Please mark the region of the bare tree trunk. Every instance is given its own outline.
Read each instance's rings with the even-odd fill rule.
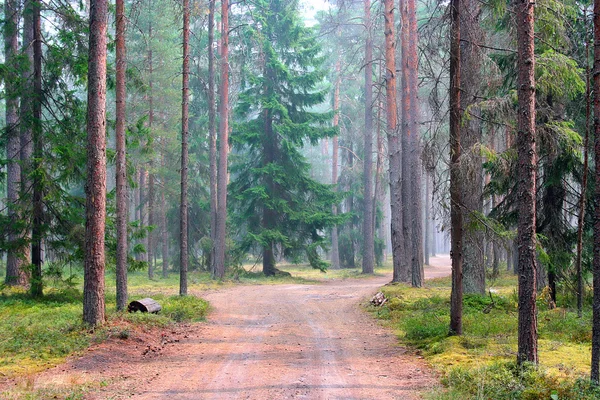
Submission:
[[[168,246],[168,233],[167,226],[166,207],[165,194],[166,186],[163,179],[163,186],[161,192],[161,213],[162,247],[162,274],[163,278],[167,278],[168,276],[169,257]],[[164,169],[165,163],[164,147],[163,149],[163,154],[161,158],[161,164]]]
[[[189,38],[190,30],[189,26],[190,12],[189,0],[183,0],[183,54],[182,77],[182,138],[181,161],[181,190],[180,213],[180,295],[183,296],[187,295],[188,249],[188,161],[189,163],[188,150],[189,120]]]
[[[117,240],[116,271],[116,305],[118,311],[123,311],[126,307],[128,295],[127,288],[127,198],[126,132],[126,55],[126,44],[125,40],[126,28],[126,21],[124,0],[116,0],[116,129],[116,218]]]
[[[588,174],[588,158],[589,136],[591,116],[590,104],[591,100],[590,72],[589,63],[589,42],[587,20],[587,7],[584,7],[585,51],[586,69],[586,122],[584,144],[584,158],[582,184],[579,205],[577,241],[576,268],[578,286],[577,293],[577,305],[578,317],[581,318],[582,314],[584,291],[584,285],[582,267],[583,235],[586,198],[586,193]]]
[[[153,94],[153,61],[152,38],[153,30],[150,22],[149,31],[148,67],[149,77],[148,103],[149,107],[148,122],[149,133],[152,137],[152,132],[154,119]],[[151,154],[149,163],[148,174],[148,200],[147,223],[148,227],[152,227],[154,224],[154,200],[155,192],[153,170],[153,154]],[[153,239],[154,237],[152,228],[149,228],[146,240],[146,246],[148,266],[148,275],[149,279],[154,279],[154,258]]]
[[[139,212],[139,225],[142,229],[147,227],[147,222],[145,206],[147,200],[146,197],[146,177],[147,171],[144,165],[140,165],[138,194],[139,196],[138,204]],[[148,260],[147,253],[148,249],[147,242],[147,236],[143,237],[140,243],[144,245],[144,251],[139,256],[139,260],[145,262]]]
[[[86,192],[86,216],[84,282],[83,321],[93,326],[102,324],[105,320],[104,281],[105,257],[104,239],[105,231],[106,200],[106,69],[108,4],[106,0],[91,0],[88,72],[88,103],[87,120],[88,144],[87,148],[88,160]]]
[[[425,228],[424,251],[424,255],[425,259],[424,261],[426,265],[430,265],[430,259],[429,261],[431,250],[430,251],[431,241],[431,231],[430,214],[431,202],[430,185],[429,178],[426,173],[425,178]]]
[[[28,64],[27,68],[22,71],[22,81],[24,86],[21,98],[20,111],[20,120],[21,136],[20,140],[21,178],[21,187],[22,193],[27,194],[21,199],[22,209],[22,213],[21,217],[25,224],[24,236],[25,244],[22,250],[22,260],[26,265],[31,264],[31,241],[32,237],[31,228],[32,203],[29,199],[28,195],[33,189],[32,177],[33,145],[33,103],[35,94],[34,83],[34,77],[35,73],[34,68],[34,7],[37,5],[34,0],[25,0],[23,14],[23,35],[22,52],[26,56]],[[19,276],[23,276],[28,279],[27,274],[21,269]]]
[[[218,207],[218,214],[216,230],[216,245],[215,256],[216,278],[223,279],[225,272],[226,229],[227,211],[227,185],[228,153],[228,142],[229,126],[228,122],[229,108],[229,68],[228,61],[229,39],[229,28],[228,19],[229,9],[228,0],[222,0],[222,11],[221,60],[220,120],[219,133],[220,140],[218,174],[217,172],[218,195],[217,199]]]
[[[20,271],[22,266],[18,248],[14,245],[21,235],[17,228],[20,216],[18,212],[20,183],[20,139],[18,127],[19,119],[19,107],[17,70],[18,40],[19,3],[15,0],[6,0],[4,4],[4,55],[5,63],[9,66],[6,70],[8,76],[4,80],[6,97],[5,102],[7,165],[6,183],[7,187],[7,207],[11,228],[8,234],[8,239],[11,245],[7,252],[7,263],[5,283],[9,285],[15,285],[22,284]]]
[[[209,134],[209,174],[210,196],[210,228],[211,250],[210,261],[211,259],[211,274],[215,278],[215,257],[217,214],[217,152],[216,121],[215,82],[214,53],[214,26],[215,4],[216,0],[209,0],[208,33],[208,100]]]
[[[463,283],[462,284],[463,273],[462,269],[463,265],[463,237],[462,188],[459,171],[461,154],[461,112],[460,108],[461,100],[461,70],[460,47],[461,36],[460,23],[460,16],[461,4],[460,0],[451,0],[450,4],[451,10],[450,78],[450,156],[451,160],[450,169],[451,225],[451,239],[452,281],[450,313],[450,333],[456,335],[462,335]]]
[[[406,275],[402,280],[403,282],[412,283],[412,247],[413,242],[412,231],[412,206],[411,163],[411,155],[410,150],[411,142],[410,138],[411,126],[411,107],[410,103],[412,99],[410,92],[411,88],[410,81],[409,49],[408,47],[409,41],[410,25],[408,7],[408,1],[400,1],[399,9],[402,28],[400,36],[401,42],[401,113],[402,117],[401,126],[401,142],[400,146],[401,154],[401,165],[400,184],[402,219],[402,251],[403,256],[401,257],[402,271],[405,271]]]
[[[35,297],[43,296],[42,266],[43,262],[43,228],[44,210],[43,199],[44,183],[39,172],[42,168],[43,148],[42,113],[42,102],[43,98],[42,87],[42,46],[41,23],[41,1],[37,0],[34,4],[33,28],[34,36],[33,48],[34,70],[34,84],[33,125],[34,169],[39,173],[35,173],[33,181],[33,214],[32,237],[32,264],[30,293]],[[98,179],[104,178],[104,187],[106,183],[106,171],[104,167],[104,175],[99,175]],[[88,160],[88,177],[90,173]],[[91,35],[90,37],[90,48],[91,50]],[[106,29],[106,21],[103,25]],[[90,86],[93,81],[89,80]],[[88,113],[88,120],[91,118]],[[89,65],[87,69],[92,69]],[[92,54],[90,50],[90,58]]]
[[[596,202],[594,212],[594,238],[593,261],[593,315],[592,338],[591,380],[597,384],[600,383],[600,202]],[[600,0],[594,0],[594,51],[593,84],[594,126],[595,139],[594,143],[595,167],[595,199],[600,198]]]
[[[480,12],[480,3],[476,0],[462,0],[460,14],[461,41],[460,46],[461,90],[461,111],[473,115],[461,124],[461,146],[463,150],[460,165],[461,175],[464,181],[462,202],[464,222],[463,226],[469,227],[478,226],[473,220],[477,214],[483,212],[483,182],[482,159],[476,148],[481,143],[482,131],[478,111],[471,106],[480,100],[482,79],[481,69],[482,59],[478,43],[483,35],[482,31],[479,26]],[[463,230],[463,293],[470,293],[485,294],[485,281],[484,242],[482,232],[472,228]],[[488,252],[488,262],[492,253]]]
[[[385,1],[385,19],[386,95],[386,112],[389,166],[390,174],[390,198],[391,220],[391,233],[393,268],[393,282],[408,282],[408,269],[405,261],[405,254],[403,229],[403,216],[401,178],[402,167],[401,152],[398,128],[396,63],[395,62],[396,40],[394,25],[394,15],[393,4],[388,4],[389,0]]]
[[[339,111],[340,107],[339,103],[339,99],[341,76],[341,60],[339,56],[336,65],[336,72],[337,74],[334,93],[333,110],[334,114],[333,121],[333,127],[339,127]],[[332,230],[331,263],[332,269],[339,269],[340,267],[339,253],[338,230],[337,225],[333,225]],[[338,168],[338,154],[339,150],[338,137],[336,134],[332,141],[333,152],[332,157],[332,183],[334,187],[337,192]],[[333,215],[337,215],[338,204],[334,204],[332,208]]]
[[[421,143],[419,129],[418,84],[418,37],[415,0],[407,0],[407,7],[409,27],[407,51],[408,49],[408,84],[410,88],[408,93],[410,97],[409,110],[409,123],[410,169],[406,172],[410,172],[411,198],[411,255],[412,287],[421,287],[424,283],[423,242],[422,211],[422,184]]]
[[[534,67],[535,63],[534,46],[534,4],[528,0],[516,0],[515,5],[518,49],[517,68],[518,117],[517,122],[518,132],[517,136],[518,158],[518,196],[517,200],[518,214],[518,230],[517,239],[519,254],[519,311],[518,334],[518,351],[517,362],[521,363],[526,361],[538,363],[537,346],[536,285],[537,268],[536,263],[536,166],[537,162],[535,140],[535,86]]]
[[[396,49],[396,41],[393,0],[384,0],[385,34],[386,112],[390,184],[391,231],[393,266],[393,282],[406,282],[409,274],[403,266],[402,260],[405,256],[403,245],[402,228],[402,209],[400,179],[401,173],[400,146],[398,134],[397,107],[396,97],[397,93],[395,53]]]
[[[365,120],[364,147],[364,172],[363,225],[363,241],[364,247],[362,265],[362,272],[365,274],[371,274],[374,270],[374,245],[373,222],[373,173],[372,169],[373,119],[372,109],[373,105],[372,72],[373,45],[372,36],[372,23],[370,10],[371,4],[371,0],[364,0],[365,23],[367,34],[365,45]]]

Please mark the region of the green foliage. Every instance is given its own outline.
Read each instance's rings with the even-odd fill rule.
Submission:
[[[396,330],[401,341],[419,349],[430,364],[440,371],[447,390],[431,393],[431,399],[549,399],[552,394],[557,394],[559,399],[594,399],[598,391],[577,378],[589,370],[589,348],[591,341],[591,308],[584,309],[584,318],[577,318],[576,312],[566,309],[549,309],[546,294],[538,295],[538,320],[540,361],[541,365],[539,369],[528,366],[520,368],[515,365],[517,341],[517,316],[518,312],[515,293],[516,277],[511,275],[501,275],[493,282],[494,292],[487,296],[468,294],[463,297],[463,319],[464,333],[461,337],[449,336],[449,301],[451,281],[447,278],[430,281],[425,289],[416,289],[401,285],[389,285],[381,288],[389,301],[382,307],[371,307],[377,318],[389,320]]]
[[[299,15],[297,1],[259,1],[253,4],[247,18],[251,23],[246,27],[245,35],[253,52],[261,57],[246,63],[232,136],[235,152],[232,156],[231,206],[240,239],[239,245],[243,252],[279,249],[287,259],[298,260],[303,255],[314,268],[325,270],[328,264],[320,259],[319,250],[325,248],[324,229],[341,220],[330,211],[339,198],[329,186],[318,182],[309,177],[310,165],[300,151],[306,144],[316,144],[319,139],[334,135],[336,130],[326,125],[331,119],[331,114],[314,112],[312,108],[324,102],[327,88],[322,85],[325,75],[320,47],[312,30],[304,27]]]

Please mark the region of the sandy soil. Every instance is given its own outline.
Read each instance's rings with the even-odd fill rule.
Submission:
[[[213,308],[207,323],[184,326],[174,331],[141,333],[126,340],[112,339],[89,350],[87,354],[39,375],[29,384],[38,387],[93,383],[85,399],[131,398],[138,399],[409,399],[419,398],[419,393],[436,385],[437,381],[431,371],[417,355],[398,346],[392,331],[382,327],[360,308],[390,276],[359,279],[335,280],[316,285],[242,286],[200,294],[211,302]],[[432,266],[425,269],[427,278],[449,275],[449,260],[448,256],[431,258]]]

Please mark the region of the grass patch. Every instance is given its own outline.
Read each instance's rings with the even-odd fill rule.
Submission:
[[[165,327],[175,323],[201,321],[206,317],[209,307],[205,300],[192,296],[183,298],[175,295],[155,293],[151,296],[162,305],[163,309],[159,314],[125,313],[117,313],[114,292],[107,288],[106,306],[107,314],[107,323],[99,329],[91,330],[82,323],[82,294],[80,289],[69,287],[47,287],[43,299],[33,299],[21,289],[5,288],[0,289],[0,374],[6,377],[30,374],[61,363],[68,356],[83,350],[92,344],[113,336],[125,339],[129,337],[131,326]],[[136,285],[134,278],[130,284],[133,299],[145,291]],[[172,292],[167,284],[165,292]]]
[[[515,363],[517,347],[517,329],[516,276],[503,275],[494,281],[492,296],[465,295],[463,306],[463,337],[448,337],[451,278],[442,278],[428,281],[426,288],[418,289],[399,284],[387,285],[381,289],[389,301],[381,308],[369,307],[375,316],[393,327],[402,342],[417,349],[442,376],[445,389],[431,394],[430,399],[600,399],[600,391],[586,384],[589,373],[591,338],[591,309],[585,310],[583,318],[577,318],[576,311],[563,308],[549,310],[543,298],[538,300],[538,319],[540,367],[517,367]]]

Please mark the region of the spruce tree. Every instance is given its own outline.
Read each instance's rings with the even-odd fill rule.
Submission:
[[[332,212],[336,197],[330,186],[309,178],[310,165],[300,151],[307,143],[316,144],[320,138],[334,135],[335,129],[327,124],[331,119],[331,113],[314,112],[313,107],[325,102],[327,89],[323,83],[325,75],[320,47],[313,32],[303,24],[298,12],[298,2],[294,0],[258,0],[247,15],[253,19],[247,33],[254,48],[252,52],[257,55],[254,65],[246,68],[247,74],[236,111],[237,120],[232,135],[236,161],[232,166],[232,183],[233,207],[237,208],[236,225],[240,229],[241,249],[245,252],[253,250],[262,251],[263,274],[276,275],[276,256],[281,255],[289,259],[296,260],[305,255],[313,267],[324,270],[328,264],[320,258],[318,250],[325,245],[325,228],[332,226],[336,219]]]

